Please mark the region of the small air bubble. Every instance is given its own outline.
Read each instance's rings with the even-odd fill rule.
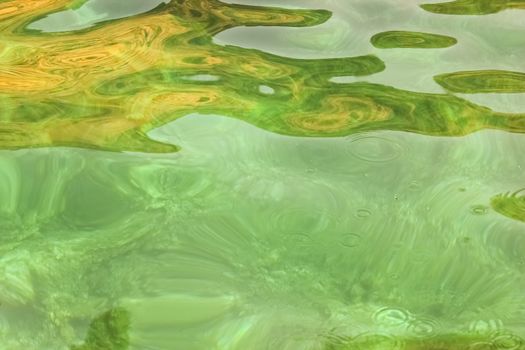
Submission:
[[[487,214],[489,209],[487,206],[481,205],[475,205],[471,207],[471,213],[475,215],[483,215]]]
[[[362,237],[357,234],[353,233],[349,233],[349,234],[344,235],[341,241],[341,244],[346,247],[353,248],[351,247],[356,247],[359,243]]]
[[[367,209],[358,209],[356,212],[356,216],[360,218],[365,218],[371,216],[371,211]]]
[[[259,92],[263,94],[270,95],[274,94],[275,92],[276,91],[272,88],[266,85],[259,85]]]

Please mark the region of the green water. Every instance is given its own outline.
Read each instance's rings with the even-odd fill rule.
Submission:
[[[0,117],[0,350],[424,350],[525,350],[525,126],[523,2],[462,0],[443,5],[401,0],[243,1],[243,6],[210,1],[102,1],[45,2],[17,19],[6,8],[24,9],[21,0],[0,2],[7,23],[0,30],[0,99],[4,108]]]

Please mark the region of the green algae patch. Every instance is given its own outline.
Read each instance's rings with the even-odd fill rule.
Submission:
[[[491,205],[494,210],[499,213],[507,217],[520,221],[525,222],[525,189],[522,189],[513,193],[507,193],[501,194],[494,196],[491,200]]]
[[[446,48],[454,45],[458,42],[455,38],[443,35],[420,32],[402,31],[388,31],[386,32],[382,32],[375,35],[371,38],[371,42],[375,47],[384,49],[395,48]]]
[[[129,314],[124,308],[115,308],[105,312],[94,319],[91,323],[88,330],[84,344],[79,346],[72,346],[70,350],[127,350],[129,347],[129,335],[130,319]]]
[[[380,334],[365,334],[350,338],[337,338],[329,341],[323,350],[357,350],[355,349],[370,350],[374,349],[381,350],[391,350],[395,349],[404,350],[464,350],[477,349],[481,350],[498,349],[524,349],[525,344],[523,339],[510,333],[505,333],[501,332],[493,334],[443,334],[430,337],[396,337]]]
[[[521,0],[455,0],[457,1],[419,5],[425,10],[433,13],[451,15],[484,15],[496,13],[508,9],[525,9],[525,1]]]
[[[521,93],[525,92],[525,73],[499,70],[478,70],[476,71],[465,71],[443,74],[433,77],[436,82],[449,91],[459,93]]]

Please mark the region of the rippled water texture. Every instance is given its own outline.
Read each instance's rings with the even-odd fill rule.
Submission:
[[[2,0],[0,8],[0,349],[12,350],[442,350],[525,350],[525,34],[525,0],[458,0],[450,2],[407,0],[228,0]]]

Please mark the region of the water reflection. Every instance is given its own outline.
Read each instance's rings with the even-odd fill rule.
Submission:
[[[233,46],[219,40],[221,33],[260,27],[287,27],[298,31],[307,28],[318,30],[338,13],[324,9],[298,9],[227,4],[216,0],[160,3],[152,10],[119,20],[107,21],[87,30],[60,34],[38,33],[27,29],[43,16],[52,14],[66,6],[65,2],[39,3],[13,14],[5,8],[4,36],[6,44],[0,74],[0,89],[6,122],[0,125],[0,147],[7,149],[49,146],[70,146],[118,151],[175,152],[178,147],[153,141],[146,136],[147,131],[192,112],[219,113],[247,121],[261,128],[283,134],[301,136],[340,136],[368,130],[400,130],[432,135],[459,136],[487,128],[524,132],[525,115],[496,112],[447,93],[429,94],[421,92],[442,89],[432,79],[437,75],[452,71],[457,63],[472,65],[468,71],[485,65],[516,66],[518,61],[504,51],[484,57],[475,52],[490,43],[511,43],[519,49],[522,36],[510,35],[508,28],[491,31],[502,38],[486,37],[468,40],[447,30],[436,30],[449,44],[458,36],[458,45],[437,50],[427,48],[407,53],[405,48],[377,49],[369,41],[375,34],[388,31],[440,41],[426,31],[365,25],[362,18],[378,20],[371,13],[385,4],[379,1],[367,4],[359,1],[352,5],[362,17],[359,23],[367,30],[363,55],[356,52],[312,58],[280,56],[248,47]],[[402,6],[414,12],[420,25],[429,14],[410,2]],[[356,76],[356,83],[332,83],[331,78]],[[508,80],[506,76],[496,76],[488,85],[495,86]],[[478,24],[469,29],[483,36],[487,29]],[[490,68],[511,71],[520,79],[519,69]],[[325,8],[335,9],[334,4],[329,1]],[[403,26],[397,19],[387,23]],[[77,11],[93,3],[87,1]],[[439,62],[429,66],[428,61]]]
[[[41,31],[48,33],[74,31],[88,28],[100,22],[123,18],[143,13],[151,10],[163,3],[167,3],[171,0],[128,0],[124,3],[117,0],[77,0],[72,2],[68,9],[50,14],[41,19],[29,24],[28,29]]]
[[[525,257],[523,170],[525,166],[525,112],[510,94],[522,91],[524,38],[518,30],[522,22],[521,2],[456,1],[448,4],[424,4],[420,1],[334,0],[290,2],[281,0],[224,2],[212,0],[118,2],[49,0],[27,1],[0,1],[0,98],[3,108],[0,121],[0,347],[16,350],[69,349],[312,349],[522,349],[525,345]]]

